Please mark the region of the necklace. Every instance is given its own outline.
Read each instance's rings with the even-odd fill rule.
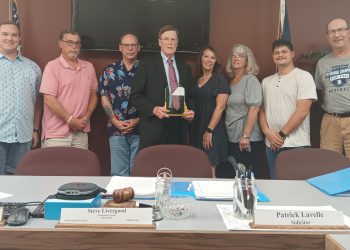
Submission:
[[[236,75],[231,81],[232,84],[236,84],[237,83],[242,79],[244,75]]]
[[[239,79],[243,77],[243,75],[236,75],[235,78],[238,79]]]
[[[209,79],[212,75],[212,73],[207,73],[209,74],[203,74],[203,76],[199,78],[198,85],[200,87],[201,87],[206,84]]]

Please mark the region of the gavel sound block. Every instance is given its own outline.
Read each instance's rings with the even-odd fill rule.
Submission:
[[[113,200],[108,201],[102,206],[105,207],[109,207],[128,208],[135,208],[136,206],[136,201],[132,200],[134,198],[135,194],[135,193],[132,187],[126,187],[128,188],[118,189],[114,190],[112,196]]]

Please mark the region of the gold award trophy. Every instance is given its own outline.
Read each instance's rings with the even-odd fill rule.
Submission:
[[[170,116],[181,116],[185,115],[183,113],[187,111],[187,108],[185,100],[185,90],[183,87],[179,86],[179,88],[178,86],[172,94],[168,87],[166,88],[165,89],[165,108],[170,112],[166,113]]]

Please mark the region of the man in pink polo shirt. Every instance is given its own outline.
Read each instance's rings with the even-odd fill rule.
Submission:
[[[40,91],[44,96],[44,113],[42,123],[42,147],[63,146],[68,146],[88,149],[88,138],[87,134],[90,130],[90,124],[89,120],[97,104],[97,97],[96,93],[97,85],[97,81],[95,71],[93,65],[89,62],[77,59],[80,52],[81,42],[80,35],[72,31],[64,31],[60,33],[58,45],[61,50],[61,55],[47,64],[44,71],[41,84]]]

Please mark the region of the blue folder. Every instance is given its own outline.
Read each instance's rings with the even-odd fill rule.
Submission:
[[[258,190],[257,191],[257,201],[260,202],[270,202],[270,200],[265,194]]]
[[[197,198],[195,196],[194,190],[192,186],[191,182],[173,182],[172,185],[172,189],[171,194],[174,195],[183,195],[192,196],[193,198]]]
[[[321,190],[327,194],[329,195],[342,196],[350,196],[350,167],[345,169],[333,172],[319,176],[308,179],[306,181],[310,184]]]

